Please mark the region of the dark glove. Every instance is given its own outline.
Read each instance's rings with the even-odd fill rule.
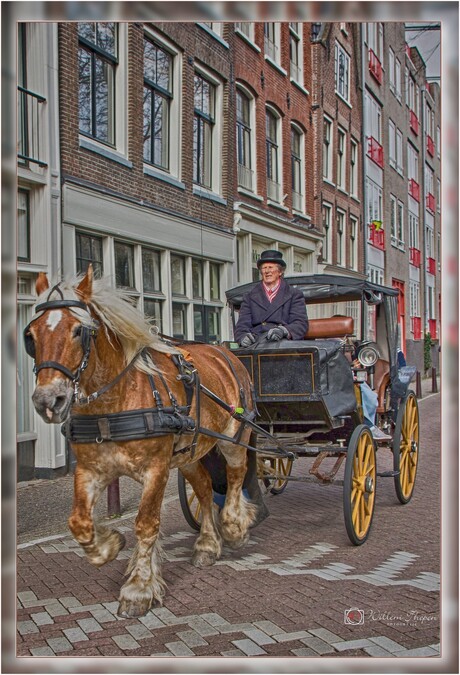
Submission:
[[[269,330],[267,334],[267,340],[272,341],[278,341],[285,337],[289,337],[289,333],[286,327],[280,325],[276,327]]]
[[[245,348],[256,342],[256,338],[255,337],[252,333],[248,333],[241,339],[239,343],[241,347]]]

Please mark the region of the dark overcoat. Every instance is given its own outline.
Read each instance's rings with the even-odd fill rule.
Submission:
[[[238,320],[235,331],[235,339],[239,342],[245,334],[250,333],[260,335],[279,325],[285,326],[289,332],[291,339],[295,340],[304,339],[308,328],[308,321],[304,298],[301,291],[291,286],[281,279],[281,285],[277,294],[270,304],[261,281],[253,289],[244,296],[241,306]]]

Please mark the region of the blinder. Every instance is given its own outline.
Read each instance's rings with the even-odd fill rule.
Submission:
[[[92,326],[81,325],[81,343],[83,354],[83,358],[81,363],[75,374],[67,368],[56,362],[45,362],[34,367],[34,371],[36,374],[43,368],[54,368],[62,372],[73,381],[77,382],[82,372],[87,366],[88,359],[91,346],[91,340],[96,337],[99,325],[98,322],[93,322]],[[50,309],[53,310],[62,308],[77,307],[84,310],[89,313],[88,307],[85,303],[75,300],[62,300],[49,300],[36,306],[36,312],[42,312]],[[30,329],[31,324],[39,317],[34,317],[25,328],[23,332],[25,350],[27,354],[35,360],[36,356],[35,344]],[[58,287],[54,288],[60,293],[62,298],[62,293]]]

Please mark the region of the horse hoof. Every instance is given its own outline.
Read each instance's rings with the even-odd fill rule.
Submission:
[[[225,545],[229,548],[233,550],[237,550],[244,547],[248,542],[249,540],[249,533],[244,536],[236,539],[225,539]]]
[[[192,563],[195,567],[200,568],[208,567],[213,565],[216,561],[216,556],[214,553],[207,551],[198,551],[193,554],[192,559]]]
[[[153,603],[148,599],[144,600],[141,600],[137,602],[124,600],[120,601],[117,613],[118,616],[125,619],[141,617],[146,615],[150,609]]]

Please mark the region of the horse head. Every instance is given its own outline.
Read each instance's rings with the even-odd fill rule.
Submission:
[[[91,316],[88,305],[91,297],[93,275],[91,266],[70,297],[68,292],[64,294],[60,284],[50,288],[46,274],[39,273],[36,284],[37,296],[43,296],[45,300],[36,305],[36,314],[24,331],[26,351],[35,361],[36,386],[32,398],[36,410],[46,423],[61,423],[66,420],[73,402],[76,388],[83,370],[87,367],[90,354],[91,340],[95,337],[97,325]]]

